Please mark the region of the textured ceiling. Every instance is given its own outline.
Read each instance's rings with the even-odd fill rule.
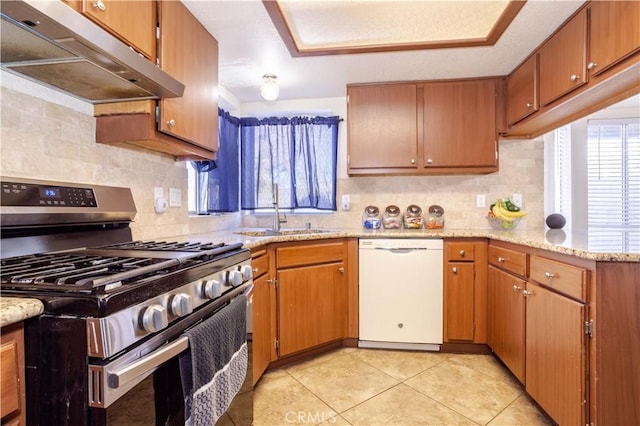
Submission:
[[[508,4],[508,0],[463,2],[447,1],[313,1],[277,0],[283,15],[300,50],[315,48],[424,43],[446,40],[461,40],[486,38]]]
[[[207,0],[182,0],[219,43],[219,83],[240,102],[261,101],[259,90],[262,75],[266,73],[277,74],[280,87],[280,100],[346,96],[346,84],[353,83],[418,80],[507,75],[567,18],[582,5],[583,1],[560,1],[528,0],[495,45],[470,47],[305,57],[292,57],[260,0],[211,1]],[[398,21],[399,26],[417,26],[414,22]],[[354,5],[361,5],[362,15],[366,9],[363,2],[354,1]],[[315,2],[331,6],[331,1]],[[353,19],[358,19],[359,13],[352,13]],[[397,2],[382,2],[386,6]],[[465,6],[469,6],[468,2],[460,1]],[[332,38],[331,33],[324,38]]]

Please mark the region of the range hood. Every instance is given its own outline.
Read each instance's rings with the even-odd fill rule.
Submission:
[[[169,98],[183,96],[184,85],[107,32],[59,0],[1,0],[0,4],[1,18],[0,60],[2,69],[56,89],[94,104],[135,100]]]

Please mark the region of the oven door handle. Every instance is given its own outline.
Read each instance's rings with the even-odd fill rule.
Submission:
[[[189,346],[189,341],[187,336],[182,336],[173,342],[127,366],[119,370],[111,372],[108,377],[108,383],[109,387],[116,389],[143,374],[154,369],[170,359],[185,351]]]

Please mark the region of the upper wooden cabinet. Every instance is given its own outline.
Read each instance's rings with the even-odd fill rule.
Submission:
[[[65,2],[76,10],[92,20],[151,61],[155,61],[156,55],[156,1],[150,0],[139,1],[105,0],[70,0]]]
[[[588,68],[591,75],[597,75],[631,54],[640,48],[640,1],[594,1],[589,5],[590,17],[589,48],[589,59]]]
[[[496,120],[497,79],[482,79],[478,80],[435,82],[422,84],[422,111],[423,151],[421,166],[428,169],[445,169],[452,172],[482,172],[483,168],[487,172],[497,171],[497,143]]]
[[[528,116],[538,110],[539,106],[538,99],[538,55],[534,54],[516,69],[507,79],[507,116],[508,124],[511,125]]]
[[[425,82],[412,84],[351,85],[347,86],[348,100],[348,171],[351,175],[485,173],[497,171],[497,144],[496,121],[498,92],[497,87],[502,80],[493,78],[468,80]]]
[[[587,46],[587,10],[583,9],[542,46],[539,52],[540,82],[540,101],[542,105],[546,105],[571,91],[576,89],[588,81],[586,70]]]
[[[218,62],[218,43],[180,1],[158,1],[160,29],[159,49],[158,53],[160,67],[185,85],[183,97],[153,101],[143,101],[96,105],[93,112],[96,117],[96,142],[118,145],[131,144],[172,155],[178,160],[192,159],[199,160],[216,158],[218,147],[218,112],[217,108]]]
[[[417,133],[417,91],[416,84],[390,84],[380,85],[347,86],[348,127],[348,166],[350,172],[355,172],[359,169],[417,169],[418,146]]]
[[[161,1],[159,10],[160,32],[159,58],[161,68],[186,85],[183,96],[179,98],[164,99],[160,101],[160,117],[158,125],[160,131],[197,145],[211,151],[218,151],[218,101],[217,97],[218,75],[218,43],[208,32],[191,14],[181,1]]]

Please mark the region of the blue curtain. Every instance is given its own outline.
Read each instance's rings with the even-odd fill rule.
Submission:
[[[240,119],[241,131],[241,209],[248,210],[273,207],[273,186],[277,183],[279,191],[279,208],[313,208],[321,210],[336,210],[336,190],[337,148],[339,117],[333,117],[253,118],[244,118]]]
[[[199,161],[194,164],[198,172],[199,186],[200,187],[198,204],[199,212],[233,212],[239,210],[239,149],[240,119],[232,116],[226,111],[218,109],[218,125],[219,149],[216,161]]]

